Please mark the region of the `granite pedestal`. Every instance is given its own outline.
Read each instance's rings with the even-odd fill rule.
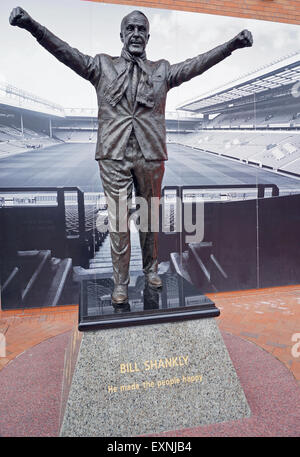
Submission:
[[[200,313],[201,309],[217,309],[212,302],[202,299],[202,304],[197,303],[197,297],[194,289],[183,283],[183,279],[171,275],[163,278],[164,293],[168,292],[166,280],[173,284],[173,293],[163,299],[166,307],[162,308],[161,295],[163,291],[157,292],[155,309],[145,309],[145,301],[142,309],[135,295],[136,308],[132,309],[134,300],[129,304],[130,310],[110,314],[108,309],[111,305],[106,294],[101,302],[102,308],[95,309],[95,296],[90,292],[89,305],[81,303],[81,313],[79,322],[92,323],[89,331],[84,332],[61,428],[61,436],[135,436],[226,421],[233,421],[251,415],[245,396],[215,320]],[[147,323],[146,316],[154,318],[155,310],[174,321],[163,320],[147,325],[137,325],[136,319],[141,312],[141,324]],[[176,300],[174,290],[180,281],[180,300]],[[193,291],[189,301],[183,291],[188,289]],[[122,326],[119,322],[123,317],[129,322],[129,326]],[[84,294],[87,284],[81,288]],[[178,307],[179,302],[185,305]],[[197,296],[201,302],[201,294]]]

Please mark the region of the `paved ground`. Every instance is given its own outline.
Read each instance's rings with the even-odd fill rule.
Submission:
[[[6,357],[0,357],[0,369],[1,369],[25,351],[42,342],[57,335],[70,331],[76,325],[78,317],[78,306],[65,306],[53,308],[40,308],[11,311],[0,311],[0,332],[5,335],[6,345]]]
[[[292,355],[292,347],[296,344],[292,340],[292,336],[298,333],[298,340],[300,343],[300,286],[285,286],[287,287],[269,288],[254,290],[222,293],[218,294],[207,294],[221,310],[221,314],[218,320],[220,329],[252,342],[259,346],[271,354],[283,363],[292,373],[300,385],[300,345],[296,348],[299,355],[297,358]]]
[[[73,144],[69,143],[46,148],[39,151],[28,151],[18,155],[1,159],[0,176],[1,187],[36,186],[78,186],[86,192],[98,192],[102,190],[97,162],[94,160],[95,144]],[[168,148],[169,159],[166,164],[166,168],[163,185],[221,185],[244,184],[276,184],[282,190],[290,189],[295,191],[300,189],[300,180],[284,176],[262,169],[187,147],[169,143]]]
[[[221,315],[217,319],[220,329],[254,343],[264,349],[283,363],[291,372],[300,385],[300,356],[296,359],[292,354],[292,347],[297,343],[292,341],[292,335],[300,332],[300,285],[265,289],[214,294],[207,294],[221,310]],[[63,306],[54,308],[43,308],[0,312],[0,330],[6,337],[6,357],[0,357],[0,370],[22,353],[28,349],[50,338],[68,331],[76,326],[78,310],[78,306]],[[296,349],[300,355],[300,348]]]
[[[221,310],[221,315],[217,321],[247,397],[252,413],[250,418],[234,422],[174,431],[162,435],[169,436],[300,436],[300,357],[292,356],[292,335],[296,333],[300,334],[300,286],[289,286],[278,288],[216,294],[209,295]],[[63,307],[9,311],[1,311],[0,316],[0,330],[6,337],[6,357],[0,357],[0,395],[1,399],[0,436],[57,436],[59,427],[61,391],[65,352],[77,323],[78,306],[61,306]],[[300,349],[296,349],[296,356]]]
[[[221,332],[250,407],[251,417],[240,420],[202,426],[195,426],[190,428],[170,431],[148,436],[189,437],[239,437],[243,436],[288,437],[300,437],[300,389],[295,379],[289,370],[280,362],[270,354],[254,344],[223,331]],[[67,332],[49,339],[29,349],[0,372],[0,433],[1,437],[18,436],[49,437],[58,436],[63,410],[61,406],[61,396],[63,373],[68,373],[68,364],[64,372],[64,361],[65,349],[73,344],[76,333]]]
[[[291,349],[296,342],[291,337],[297,333],[300,341],[300,285],[287,287],[215,294],[209,295],[221,310],[221,314],[217,321],[248,401],[252,413],[250,418],[237,421],[159,433],[162,436],[300,436],[300,355],[300,348],[294,347],[294,357]],[[58,436],[61,417],[61,405],[63,376],[70,381],[70,364],[64,365],[64,359],[67,348],[72,346],[78,334],[76,330],[78,306],[61,306],[63,307],[0,312],[0,331],[5,335],[7,346],[6,357],[0,357],[0,436]]]

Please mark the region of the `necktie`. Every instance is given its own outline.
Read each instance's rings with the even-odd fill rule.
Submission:
[[[134,63],[133,65],[132,82],[131,86],[132,92],[132,99],[133,103],[135,102],[137,90],[138,84],[138,65]]]
[[[148,65],[145,52],[140,56],[133,56],[123,48],[122,51],[120,64],[123,64],[119,68],[120,72],[118,74],[105,89],[104,96],[107,102],[111,104],[114,108],[118,104],[126,92],[126,97],[129,103],[131,102],[132,94],[132,85],[133,67],[136,63],[138,72],[137,83],[137,88],[134,101],[149,108],[153,108],[154,104],[153,83],[151,75],[151,70]]]

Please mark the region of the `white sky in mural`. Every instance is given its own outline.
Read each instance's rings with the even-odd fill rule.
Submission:
[[[0,9],[0,28],[1,32],[0,49],[0,82],[6,82],[66,107],[77,107],[96,108],[95,90],[91,84],[77,75],[71,70],[59,62],[39,45],[33,37],[26,31],[9,25],[8,20],[11,9],[19,4],[31,14],[33,18],[48,28],[59,37],[86,54],[93,55],[103,52],[115,56],[120,55],[121,43],[119,36],[121,18],[134,9],[142,10],[150,20],[150,38],[147,48],[147,56],[151,61],[163,58],[175,63],[197,55],[227,41],[244,28],[250,29],[254,37],[254,47],[236,51],[228,58],[202,75],[169,92],[166,109],[173,110],[179,104],[257,68],[299,50],[300,36],[299,26],[294,25],[193,13],[105,4],[76,0],[22,0],[18,3],[14,0],[1,0]]]

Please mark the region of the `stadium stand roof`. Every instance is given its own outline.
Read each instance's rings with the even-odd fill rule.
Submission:
[[[14,86],[10,84],[0,83],[0,107],[3,106],[4,107],[8,106],[12,108],[23,109],[48,115],[61,117],[64,116],[63,108],[59,105],[47,100],[37,96],[31,92],[25,91]]]
[[[259,95],[263,93],[285,88],[291,93],[295,84],[300,81],[300,52],[298,51],[288,56],[279,59],[252,72],[246,74],[240,77],[201,95],[177,107],[178,110],[182,110],[201,113],[211,113],[218,112],[222,109],[233,107],[237,100],[246,99],[251,97],[255,94]],[[300,95],[300,87],[298,91]]]
[[[88,119],[97,121],[98,117],[98,112],[97,108],[86,108],[82,107],[78,108],[65,108],[57,104],[37,96],[30,92],[18,88],[10,84],[0,83],[0,116],[6,117],[12,114],[8,113],[20,113],[24,110],[39,115],[46,115],[49,119],[51,118],[60,120],[67,119],[72,120],[76,119],[81,120],[86,120]],[[188,126],[192,129],[201,121],[202,115],[192,112],[166,111],[166,121],[169,127],[175,130],[179,128],[178,123]]]

